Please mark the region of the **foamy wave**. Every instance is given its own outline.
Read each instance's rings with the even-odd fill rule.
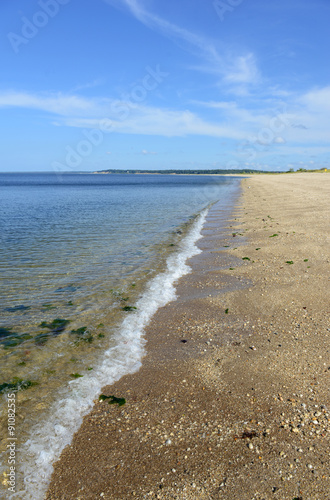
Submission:
[[[98,368],[79,379],[70,382],[66,388],[62,399],[53,404],[48,420],[36,425],[31,432],[31,437],[22,447],[20,454],[21,465],[20,473],[24,479],[24,488],[9,497],[27,500],[41,500],[45,495],[53,469],[53,463],[59,458],[62,451],[66,445],[70,444],[73,434],[79,429],[83,418],[92,408],[94,399],[98,396],[103,386],[112,384],[124,375],[138,371],[144,351],[145,340],[143,338],[144,328],[158,309],[176,298],[175,282],[182,276],[188,273],[191,269],[186,263],[187,259],[201,252],[195,244],[201,236],[201,232],[208,210],[204,210],[180,244],[179,250],[167,259],[167,269],[152,279],[143,295],[136,303],[137,310],[126,317],[121,326],[120,331],[116,338],[116,346],[107,350],[103,355]]]

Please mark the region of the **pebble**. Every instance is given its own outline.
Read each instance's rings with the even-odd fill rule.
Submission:
[[[252,448],[254,448],[252,443],[249,443],[248,446],[249,449],[252,450],[254,449]]]

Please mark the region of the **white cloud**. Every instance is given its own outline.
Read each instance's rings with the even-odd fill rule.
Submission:
[[[20,92],[13,91],[9,92],[4,92],[0,93],[0,107],[16,107],[33,109],[37,109],[59,115],[66,116],[74,114],[91,113],[95,113],[97,109],[100,113],[104,107],[99,103],[96,100],[79,97],[74,95],[52,94],[44,95],[30,94],[26,92]]]
[[[251,52],[248,55],[236,57],[233,62],[229,67],[224,79],[226,82],[236,84],[243,84],[256,83],[259,79],[259,72],[257,68],[255,57]]]
[[[156,152],[148,151],[144,149],[140,152],[144,155],[154,155],[158,154]]]
[[[140,22],[149,28],[161,33],[166,37],[172,40],[202,60],[202,64],[191,66],[191,69],[211,73],[220,76],[225,84],[236,85],[231,89],[233,93],[244,95],[247,93],[246,84],[254,84],[259,81],[260,75],[257,66],[255,57],[251,52],[244,55],[237,56],[230,53],[227,48],[223,45],[221,54],[217,48],[220,44],[217,40],[217,47],[214,42],[166,20],[157,15],[146,10],[138,0],[104,0],[109,4],[115,7],[120,8],[124,7]]]

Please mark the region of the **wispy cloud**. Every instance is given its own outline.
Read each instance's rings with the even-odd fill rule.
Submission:
[[[54,94],[35,94],[17,91],[0,92],[0,108],[9,107],[15,107],[31,109],[37,109],[58,115],[67,116],[75,114],[79,115],[89,113],[95,113],[97,109],[102,113],[102,103],[98,103],[97,99],[89,99],[75,95],[65,95],[60,93]]]
[[[194,135],[214,137],[242,141],[264,134],[263,130],[276,125],[276,117],[282,112],[276,110],[275,100],[269,102],[268,108],[262,99],[249,102],[249,107],[240,106],[236,101],[191,101],[190,109],[181,110],[116,100],[110,97],[86,98],[75,94],[51,93],[34,94],[27,92],[0,92],[0,108],[11,107],[39,110],[49,114],[49,120],[55,125],[82,128],[102,128],[103,121],[107,120],[107,130],[123,134],[132,134],[171,137]],[[275,147],[282,147],[286,144],[315,144],[322,145],[328,143],[330,139],[329,113],[330,107],[330,86],[311,90],[300,95],[291,95],[288,104],[291,114],[286,113],[284,132],[276,130],[272,142]]]
[[[217,75],[222,78],[223,83],[233,85],[232,91],[239,93],[247,93],[243,85],[254,84],[260,80],[260,73],[257,67],[255,56],[250,52],[243,54],[234,54],[223,47],[220,53],[218,46],[221,44],[217,40],[217,45],[211,40],[205,37],[196,34],[188,30],[166,20],[156,14],[149,12],[138,0],[103,0],[107,3],[117,8],[124,8],[140,22],[149,28],[162,34],[173,41],[187,51],[195,55],[201,61],[190,68],[192,69]]]

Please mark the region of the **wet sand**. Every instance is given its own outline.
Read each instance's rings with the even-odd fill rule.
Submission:
[[[178,299],[158,311],[146,330],[146,353],[141,370],[105,388],[103,393],[127,399],[125,406],[109,405],[106,401],[97,403],[56,464],[46,499],[107,500],[156,498],[160,499],[289,500],[330,500],[330,480],[329,440],[330,418],[329,397],[330,360],[329,349],[329,221],[330,175],[321,173],[253,176],[242,180],[242,193],[230,219],[216,204],[210,211],[199,245],[204,252],[189,261],[194,271],[181,279],[177,287]]]

